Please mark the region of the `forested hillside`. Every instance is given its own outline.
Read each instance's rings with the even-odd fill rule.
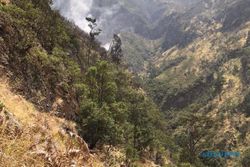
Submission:
[[[164,127],[164,118],[152,101],[146,94],[133,80],[133,76],[121,65],[112,63],[105,50],[95,41],[73,24],[61,17],[57,11],[51,10],[50,1],[38,0],[14,0],[10,2],[1,1],[0,12],[0,46],[1,78],[7,78],[9,81],[14,92],[23,95],[24,98],[35,105],[40,111],[77,123],[75,128],[80,136],[87,142],[88,146],[91,150],[97,149],[102,151],[106,146],[113,148],[117,147],[125,157],[119,160],[111,161],[105,156],[103,160],[106,166],[123,163],[129,165],[143,157],[149,160],[155,161],[154,156],[160,154],[163,160],[165,133],[163,133]],[[13,138],[8,139],[6,129],[10,128],[7,123],[7,116],[1,116],[5,123],[1,124],[1,135],[0,140],[10,143],[22,138],[24,134],[14,134]],[[29,166],[35,165],[40,165],[34,161],[27,161],[22,153],[30,151],[28,150],[15,150],[21,153],[21,154],[14,154],[12,158],[18,159],[22,159],[26,162],[16,162],[14,166],[20,166],[25,164]],[[6,101],[3,94],[1,105],[1,111],[4,110],[4,113],[16,113]],[[38,142],[52,142],[56,146],[60,141],[56,138],[48,138],[46,132],[44,137],[37,138]],[[0,145],[0,149],[1,153],[0,158],[1,164],[4,164],[4,156],[10,155],[5,145]],[[45,156],[44,163],[52,164],[52,166],[59,166],[58,162]],[[50,154],[48,146],[43,151],[44,155]],[[66,125],[61,124],[66,130],[71,128]],[[30,154],[31,158],[36,159],[37,155]],[[76,162],[80,164],[85,164],[84,160]],[[28,112],[23,110],[24,115]],[[11,165],[6,162],[6,166]],[[56,133],[53,135],[60,135]],[[18,149],[18,147],[11,149]]]
[[[248,80],[249,76],[249,20],[249,1],[207,1],[198,3],[191,9],[180,15],[178,19],[183,29],[181,33],[172,33],[176,36],[166,36],[166,40],[171,42],[173,38],[182,41],[175,44],[167,42],[163,54],[155,55],[151,61],[148,73],[149,77],[146,87],[155,101],[161,109],[166,114],[169,126],[168,131],[172,131],[174,141],[182,149],[180,153],[180,160],[184,162],[188,162],[197,166],[249,166],[242,159],[250,159],[244,155],[249,151],[249,134],[250,130],[249,113],[249,84]],[[202,159],[203,165],[199,164],[199,160],[189,155],[196,155],[205,150],[224,150],[239,151],[241,154],[241,158],[232,158],[231,160],[223,158],[213,159]],[[189,131],[194,129],[195,137]],[[197,144],[189,144],[190,140]],[[182,36],[183,33],[187,35]],[[204,122],[211,122],[207,124]]]
[[[241,162],[249,147],[249,131],[250,126],[249,117],[249,30],[249,12],[250,2],[243,0],[197,0],[183,1],[158,0],[149,2],[143,1],[134,2],[128,1],[113,2],[109,1],[93,1],[91,14],[95,15],[96,9],[100,11],[111,9],[109,2],[116,7],[108,18],[112,20],[102,26],[108,29],[107,36],[115,32],[121,34],[124,45],[125,60],[132,71],[137,75],[136,79],[146,90],[165,115],[167,120],[167,134],[171,134],[171,139],[176,147],[171,152],[174,160],[181,167],[181,163],[189,163],[195,166],[249,166]],[[215,150],[238,151],[242,154],[241,158],[229,159],[222,158],[218,159],[201,160],[198,155],[205,150]],[[196,137],[192,139],[191,129],[195,129]],[[195,144],[190,146],[192,140]]]
[[[250,35],[250,2],[246,0],[132,0],[89,0],[78,3],[74,0],[66,1],[52,0],[0,0],[0,164],[7,166],[83,166],[132,167],[136,166],[219,167],[249,167],[250,161]],[[110,53],[100,46],[112,41],[113,32],[119,34],[122,42],[123,59],[115,62]],[[87,16],[102,29],[101,34],[94,37],[84,31]],[[202,157],[208,151],[221,152],[237,152],[240,156]]]

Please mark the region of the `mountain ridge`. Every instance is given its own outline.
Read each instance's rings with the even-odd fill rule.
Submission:
[[[37,0],[14,0],[9,4],[0,4],[0,56],[1,79],[6,75],[10,82],[0,81],[0,108],[2,112],[0,118],[0,139],[6,141],[4,145],[0,145],[0,162],[2,154],[9,155],[8,148],[21,154],[13,154],[14,157],[21,156],[29,164],[35,164],[34,160],[26,160],[37,156],[26,157],[27,147],[33,144],[20,142],[26,134],[35,132],[39,140],[43,141],[41,154],[46,155],[39,158],[39,162],[57,165],[63,156],[69,155],[69,150],[64,150],[68,143],[74,142],[74,139],[63,140],[58,136],[60,127],[70,134],[77,137],[82,142],[72,146],[81,151],[80,145],[86,146],[84,153],[74,158],[65,158],[63,164],[88,163],[88,152],[91,152],[89,165],[112,166],[176,166],[203,167],[207,166],[216,167],[237,166],[248,167],[249,162],[250,124],[249,110],[250,98],[250,42],[250,19],[249,14],[250,2],[242,0],[209,0],[171,1],[164,0],[146,1],[123,0],[118,2],[113,0],[102,1],[98,0],[93,1],[92,9],[83,10],[83,15],[91,14],[97,18],[97,24],[103,27],[102,35],[95,40],[91,39],[88,34],[62,16],[65,12],[56,10],[51,1]],[[109,41],[113,33],[119,33],[122,40],[124,57],[123,64],[113,62],[106,50],[100,46],[99,40],[105,43]],[[221,151],[240,152],[240,157],[221,158],[216,159],[201,157],[205,151]],[[79,2],[77,6],[68,6],[73,0],[65,4],[61,0],[61,10],[65,10],[69,7],[73,15],[77,16],[76,23],[79,27],[79,9],[84,5],[84,1]],[[16,139],[7,140],[10,127],[16,128],[17,132]],[[55,151],[50,149],[53,145],[57,145],[58,154],[51,159],[46,158]],[[14,126],[9,126],[1,121],[8,120],[8,116],[14,119]],[[16,147],[5,147],[9,142],[14,142]],[[20,123],[25,124],[24,128],[18,128]],[[23,164],[17,160],[16,164]],[[32,128],[29,123],[35,124]],[[64,16],[69,19],[69,14]],[[46,132],[42,131],[47,126]],[[17,106],[11,102],[17,102]],[[20,149],[24,143],[25,147]]]

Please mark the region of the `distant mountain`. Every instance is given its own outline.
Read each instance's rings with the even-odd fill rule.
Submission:
[[[4,166],[115,166],[146,166],[201,167],[232,167],[236,166],[249,167],[250,151],[250,10],[250,0],[82,0],[0,0],[0,163]],[[122,39],[124,58],[121,64],[114,60],[101,45],[107,44],[111,41],[113,33],[119,33]],[[89,15],[95,16],[98,25],[103,31],[96,41],[88,35],[88,23],[85,18]],[[202,156],[209,151],[217,151],[215,156],[222,151],[240,153],[240,157],[229,157],[207,158]]]
[[[179,118],[188,113],[204,113],[208,116],[213,118],[217,123],[222,121],[222,125],[216,128],[217,135],[213,137],[213,149],[232,150],[246,150],[249,146],[249,132],[250,122],[249,113],[250,95],[250,32],[250,1],[244,0],[208,0],[186,1],[182,0],[174,1],[161,0],[152,2],[154,5],[141,2],[136,4],[129,1],[125,4],[121,3],[119,8],[114,15],[110,16],[111,22],[108,20],[103,24],[104,28],[108,29],[107,37],[115,32],[121,34],[124,46],[125,57],[124,59],[135,73],[141,76],[141,81],[147,89],[147,91],[169,119],[169,128],[175,136],[186,124],[182,124]],[[229,166],[236,163],[229,160],[222,164],[217,165],[213,164],[212,166]],[[153,9],[149,10],[151,5]]]
[[[121,33],[121,35],[124,39],[131,39],[131,33],[136,35],[132,35],[135,39],[133,40],[139,43],[132,42],[135,47],[128,45],[127,41],[123,41],[127,44],[124,48],[125,55],[130,58],[125,57],[125,59],[134,71],[138,71],[143,72],[150,58],[156,55],[158,55],[176,45],[183,47],[187,45],[194,40],[204,35],[203,33],[204,25],[211,25],[213,22],[222,23],[224,27],[223,29],[227,29],[227,27],[233,27],[230,25],[226,25],[230,22],[229,19],[235,14],[230,12],[232,12],[233,8],[237,8],[249,2],[238,0],[237,2],[230,0],[208,0],[204,1],[198,0],[191,0],[187,1],[181,0],[173,1],[165,0],[143,1],[134,1],[126,0],[117,2],[117,1],[108,0],[106,1],[94,0],[91,8],[90,13],[98,18],[104,31],[100,39],[103,43],[108,43],[112,37],[112,33]],[[148,43],[154,43],[155,48],[145,46],[145,50],[149,50],[151,52],[143,53],[142,49],[136,50],[137,46],[144,45],[139,41],[151,41]],[[242,21],[246,21],[248,16],[246,14],[240,16],[240,20],[233,22],[235,26]],[[140,64],[134,62],[133,58],[143,60]],[[242,14],[248,11],[241,10]],[[129,38],[125,35],[129,33]],[[139,58],[135,58],[136,53]],[[240,15],[240,11],[236,14]],[[127,48],[133,48],[132,50]]]

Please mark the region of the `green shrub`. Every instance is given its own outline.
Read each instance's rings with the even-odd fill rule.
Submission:
[[[128,145],[126,149],[126,158],[131,160],[134,161],[138,160],[139,156],[138,152],[135,148],[130,145]]]

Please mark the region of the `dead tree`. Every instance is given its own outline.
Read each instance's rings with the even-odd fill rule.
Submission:
[[[94,38],[100,34],[102,30],[99,28],[98,27],[96,22],[97,22],[96,18],[88,17],[86,17],[86,20],[90,23],[88,25],[90,29],[91,29],[89,34],[91,39],[94,40],[96,39]]]

